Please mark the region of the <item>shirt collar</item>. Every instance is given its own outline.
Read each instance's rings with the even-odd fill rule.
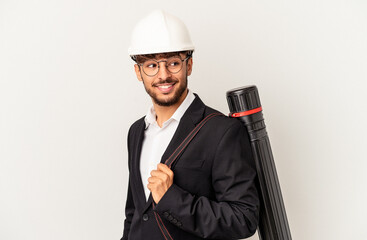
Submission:
[[[191,90],[188,89],[188,93],[184,100],[171,117],[172,118],[168,119],[164,124],[163,122],[163,126],[167,123],[171,122],[173,120],[180,121],[180,120],[193,101],[194,101],[195,97]],[[157,124],[156,121],[156,113],[154,109],[154,108],[153,104],[149,109],[145,117],[145,129],[147,129],[148,128],[150,124]]]

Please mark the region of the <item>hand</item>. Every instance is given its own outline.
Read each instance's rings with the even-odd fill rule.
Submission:
[[[148,178],[148,183],[147,188],[151,191],[153,199],[156,204],[158,204],[158,203],[173,183],[173,179],[174,175],[170,168],[167,165],[160,163],[157,166],[157,170],[155,170],[151,171],[151,177]]]

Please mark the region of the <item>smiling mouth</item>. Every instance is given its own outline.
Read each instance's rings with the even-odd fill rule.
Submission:
[[[173,86],[177,83],[168,83],[164,84],[160,84],[154,87],[159,88],[157,89],[161,91],[160,92],[164,93],[168,93],[172,91],[171,90],[175,87]]]
[[[171,84],[167,85],[163,85],[157,86],[158,88],[163,89],[167,89],[173,86],[175,84]]]
[[[152,85],[153,87],[158,89],[161,93],[166,94],[170,93],[174,88],[174,85],[178,82],[176,81],[168,80],[170,81],[165,81],[158,83]]]

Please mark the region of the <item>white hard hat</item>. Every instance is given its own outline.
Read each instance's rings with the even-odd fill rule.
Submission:
[[[176,17],[161,10],[156,10],[138,22],[133,31],[131,40],[131,44],[128,50],[129,56],[139,55],[161,53],[167,52],[190,51],[194,51],[194,46],[192,42],[187,28],[183,22]]]

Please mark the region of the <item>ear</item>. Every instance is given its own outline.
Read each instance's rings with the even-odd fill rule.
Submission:
[[[135,72],[137,77],[139,81],[142,81],[142,78],[139,65],[137,64],[135,64],[134,67]]]
[[[190,76],[192,72],[193,63],[193,59],[191,56],[187,61],[187,76]]]

